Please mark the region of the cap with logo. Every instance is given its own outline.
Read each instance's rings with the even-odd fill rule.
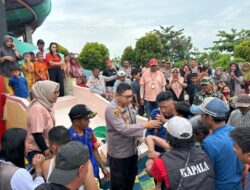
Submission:
[[[61,147],[61,148],[56,157],[55,164],[55,168],[52,172],[49,178],[49,182],[62,185],[66,185],[70,183],[77,175],[80,166],[86,164],[89,159],[88,147],[79,142],[73,141],[72,141]]]
[[[126,74],[124,70],[119,70],[117,74],[117,76],[121,76],[119,77],[123,76],[126,76]]]
[[[212,82],[212,78],[210,77],[206,77],[206,76],[202,78],[200,84],[203,85],[207,85]]]
[[[167,129],[167,132],[172,136],[178,139],[188,139],[192,137],[193,133],[192,125],[191,124],[187,119],[177,116],[176,116],[172,118],[163,126]]]
[[[241,94],[237,97],[236,106],[237,107],[245,107],[246,108],[250,106],[250,96],[247,94]]]
[[[68,114],[71,120],[85,118],[89,119],[94,118],[97,114],[98,113],[91,111],[86,105],[80,104],[76,104],[78,105],[73,106],[70,111],[69,114]]]
[[[149,65],[152,66],[157,66],[158,64],[158,63],[157,59],[153,58],[151,60],[150,58]]]
[[[218,98],[214,97],[208,97],[206,98],[205,98],[200,106],[200,109],[201,113],[204,113],[214,117],[223,118],[221,117],[226,117],[227,114],[229,110],[230,110],[228,105],[225,102]]]

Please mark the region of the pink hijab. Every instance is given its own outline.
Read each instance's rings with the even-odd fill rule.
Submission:
[[[180,96],[183,89],[183,87],[177,82],[173,82],[172,84],[173,78],[173,73],[174,71],[178,71],[179,72],[178,77],[180,82],[182,83],[184,82],[184,78],[182,76],[181,78],[180,72],[178,68],[174,68],[173,70],[172,68],[171,76],[169,79],[168,77],[169,83],[171,86],[171,88],[175,94],[178,99],[179,97]]]
[[[72,57],[70,60],[70,75],[75,78],[81,77],[82,75],[82,70],[81,66],[78,62],[76,58]],[[75,62],[76,63],[73,63],[73,59]]]

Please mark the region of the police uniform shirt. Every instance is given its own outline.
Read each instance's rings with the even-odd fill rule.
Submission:
[[[107,106],[105,113],[105,117],[107,129],[108,145],[108,155],[114,158],[127,158],[136,154],[137,154],[137,137],[142,137],[144,129],[143,130],[143,125],[142,123],[138,124],[136,124],[136,114],[134,110],[133,110],[131,106],[128,106],[124,108],[122,108],[118,105],[118,101],[119,100],[115,99]]]

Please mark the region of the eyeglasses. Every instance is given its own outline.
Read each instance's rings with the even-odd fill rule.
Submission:
[[[56,91],[53,93],[57,96],[59,96],[60,95],[60,91]]]
[[[119,95],[121,96],[127,99],[127,100],[132,98],[133,96],[134,95],[129,95],[127,96],[123,95]]]

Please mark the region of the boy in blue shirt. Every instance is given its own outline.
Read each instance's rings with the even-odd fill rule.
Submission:
[[[165,140],[166,140],[167,132],[165,127],[162,126],[170,119],[174,116],[174,105],[172,92],[168,91],[166,92],[162,92],[157,95],[156,101],[159,107],[151,112],[150,119],[153,120],[157,119],[162,121],[161,127],[157,129],[149,128],[151,129],[147,129],[145,136],[146,137],[149,135],[151,135],[159,137]],[[161,153],[166,151],[162,148],[158,146],[155,146],[155,151],[159,152]]]
[[[110,174],[106,168],[105,167],[103,162],[102,161],[98,151],[99,143],[98,143],[96,138],[94,135],[93,130],[89,127],[90,119],[95,117],[96,113],[92,112],[88,107],[82,104],[78,104],[71,108],[69,114],[72,124],[72,125],[69,129],[70,137],[71,135],[71,140],[76,141],[78,141],[87,146],[88,146],[89,151],[89,155],[93,168],[94,174],[96,178],[100,179],[99,172],[99,167],[100,167],[104,175],[105,179],[110,179]]]
[[[14,93],[15,96],[22,98],[27,98],[29,97],[29,93],[27,85],[27,82],[25,78],[20,75],[20,67],[16,65],[15,65],[9,70],[11,70],[11,74],[12,76],[9,80],[9,85],[12,89]]]

